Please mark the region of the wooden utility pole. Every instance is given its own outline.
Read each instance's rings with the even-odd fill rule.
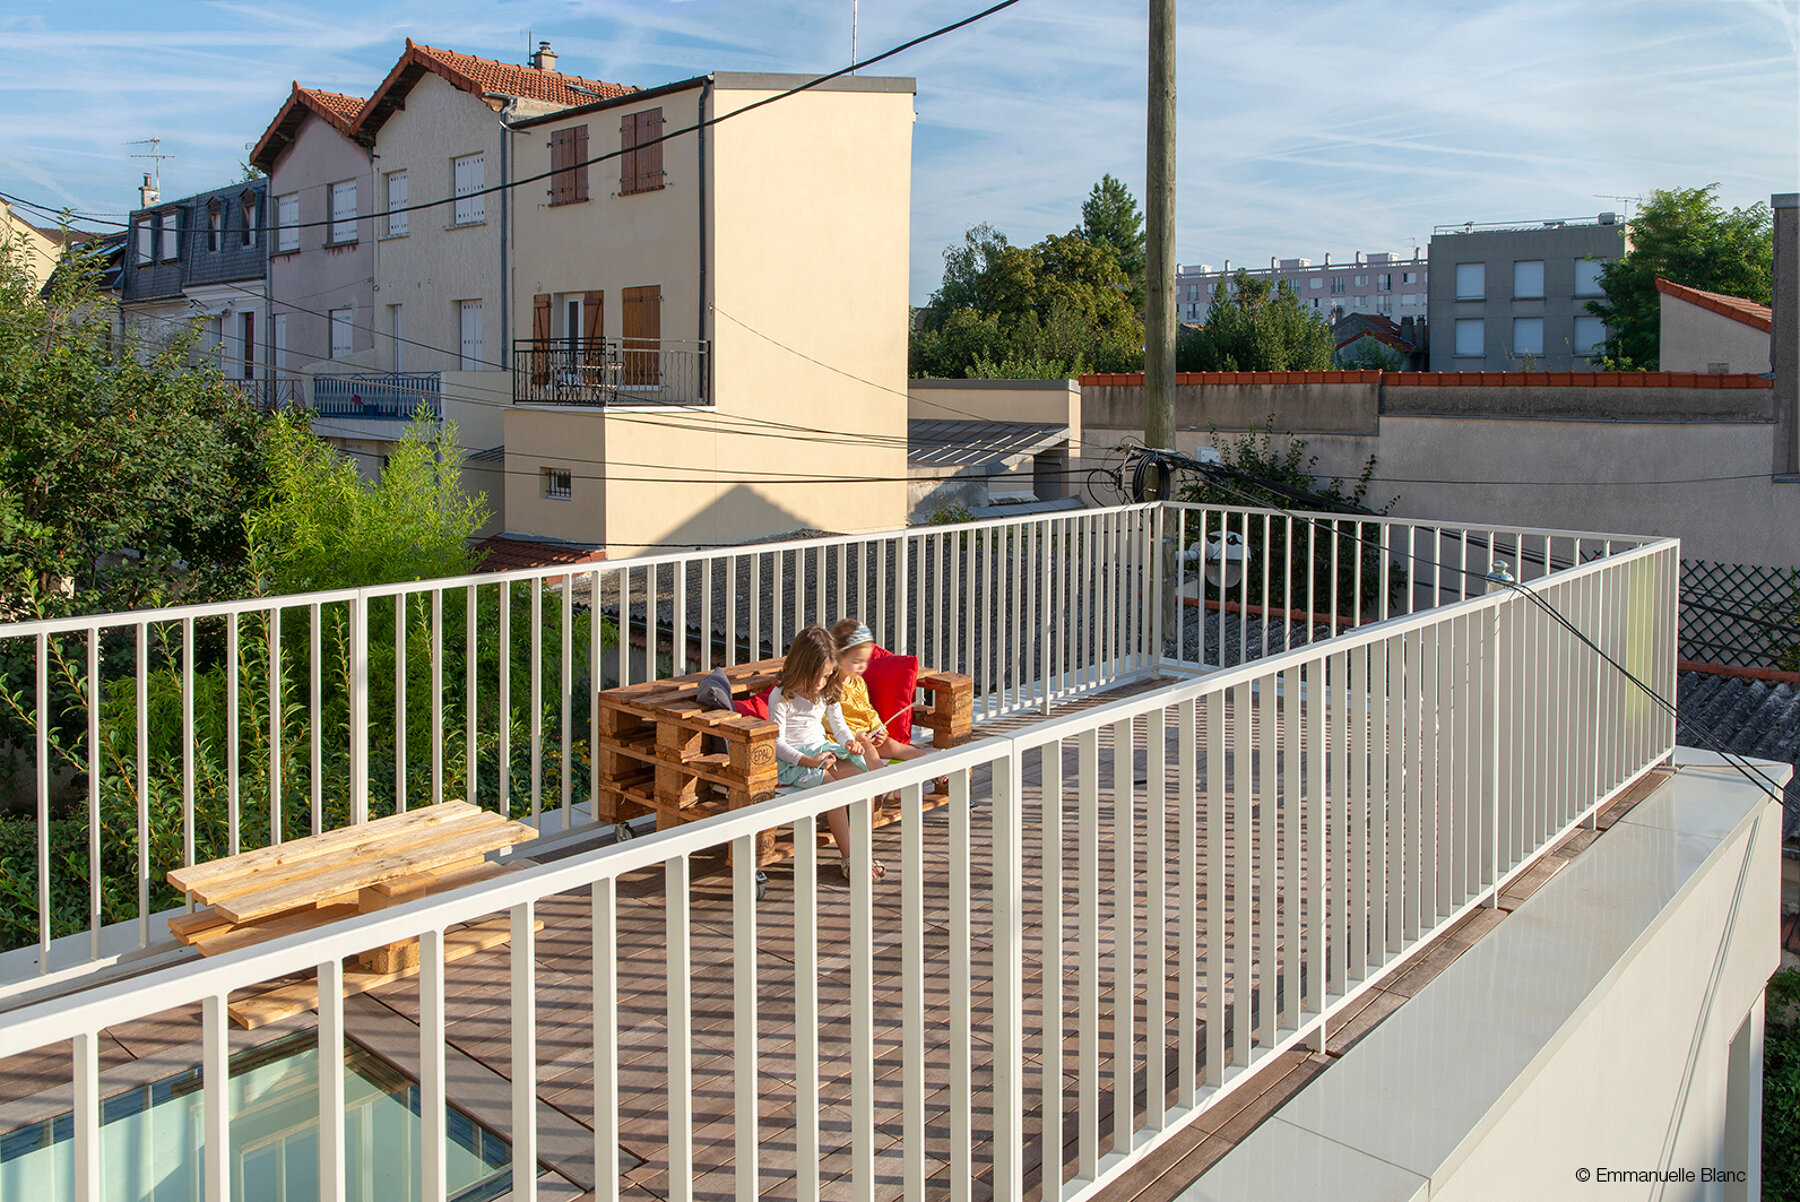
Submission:
[[[1174,236],[1176,111],[1175,0],[1149,0],[1149,73],[1148,84],[1146,190],[1145,443],[1152,448],[1175,450],[1174,391],[1176,356],[1176,269]],[[1169,482],[1157,479],[1158,496],[1167,495]]]

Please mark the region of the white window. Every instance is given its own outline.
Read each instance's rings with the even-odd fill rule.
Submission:
[[[239,314],[241,369],[242,378],[247,380],[255,378],[255,314],[252,309]]]
[[[1575,278],[1574,295],[1579,296],[1590,297],[1602,295],[1601,278],[1604,261],[1591,258],[1575,260]]]
[[[1332,276],[1330,282],[1330,292],[1334,295],[1340,295],[1344,293],[1345,289],[1343,277],[1339,276]]]
[[[1369,306],[1369,297],[1366,295],[1358,295],[1353,298],[1354,309],[1360,310],[1366,310]]]
[[[1419,282],[1419,273],[1413,272],[1402,272],[1402,284],[1414,284]]]
[[[1543,321],[1542,317],[1523,317],[1513,319],[1513,354],[1518,355],[1542,355],[1544,346]]]
[[[1391,291],[1393,287],[1393,277],[1391,273],[1384,273],[1376,276],[1376,286],[1378,291],[1385,292]]]
[[[1402,307],[1414,307],[1418,306],[1423,298],[1418,293],[1403,293],[1400,297],[1400,303]]]
[[[276,197],[277,252],[293,252],[299,248],[298,211],[298,194],[287,194]]]
[[[170,210],[161,214],[161,231],[162,237],[161,258],[166,261],[179,259],[179,210]]]
[[[386,232],[389,237],[405,236],[408,232],[408,213],[403,211],[408,202],[407,174],[404,170],[387,173],[386,180],[386,206],[388,213],[386,221]]]
[[[482,323],[482,303],[478,301],[464,301],[459,303],[460,347],[460,369],[466,371],[481,370],[484,366]]]
[[[393,371],[402,373],[404,359],[403,320],[402,306],[392,304],[389,308],[390,320],[390,336],[392,353]]]
[[[356,181],[345,181],[331,185],[331,213],[330,242],[334,244],[357,241],[356,215],[357,211]]]
[[[285,369],[287,365],[287,355],[288,339],[287,335],[288,317],[284,314],[278,314],[273,317],[273,338],[274,366],[278,369]]]
[[[1480,357],[1484,355],[1485,332],[1483,319],[1460,319],[1455,322],[1455,355],[1466,357]]]
[[[1466,263],[1456,265],[1456,299],[1482,299],[1485,294],[1485,263]]]
[[[543,477],[544,496],[549,499],[570,500],[572,496],[572,474],[570,470],[545,468],[541,470]]]
[[[1598,356],[1604,354],[1605,331],[1602,319],[1596,316],[1577,316],[1574,320],[1573,354],[1577,356]]]
[[[334,309],[329,312],[330,332],[330,357],[335,360],[347,357],[352,353],[353,337],[353,309],[349,308]]]
[[[1354,277],[1354,285],[1358,287],[1366,287],[1369,282],[1369,276],[1365,274],[1359,274]]]
[[[1545,294],[1544,261],[1515,261],[1513,295],[1517,299],[1542,299]]]
[[[210,204],[208,209],[207,246],[208,251],[215,252],[219,251],[221,247],[221,235],[223,227],[223,212],[219,204],[216,200]]]
[[[137,229],[137,262],[140,266],[152,263],[154,259],[155,222],[153,218],[146,217],[139,222]]]
[[[457,225],[483,222],[485,218],[485,196],[479,194],[485,186],[484,155],[476,154],[453,159],[453,178],[455,201],[453,222]]]

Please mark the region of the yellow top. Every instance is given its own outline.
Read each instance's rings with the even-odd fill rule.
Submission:
[[[881,728],[881,719],[871,703],[865,679],[859,675],[845,679],[841,692],[840,705],[845,721],[853,733],[860,734],[871,733]]]

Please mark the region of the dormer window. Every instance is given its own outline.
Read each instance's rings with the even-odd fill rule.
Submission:
[[[257,212],[258,208],[256,192],[246,191],[240,196],[240,204],[243,221],[241,236],[242,245],[249,246],[254,245],[256,240]]]
[[[207,211],[207,248],[209,252],[217,252],[221,249],[223,224],[223,210],[219,200],[215,198],[208,202]]]

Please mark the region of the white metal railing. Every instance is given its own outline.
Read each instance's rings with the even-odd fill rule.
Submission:
[[[697,1173],[732,1172],[739,1199],[792,1174],[799,1198],[818,1198],[822,1177],[820,1030],[846,1032],[851,1196],[873,1197],[878,1171],[901,1174],[908,1198],[986,1177],[995,1197],[1019,1198],[1040,1174],[1043,1197],[1086,1198],[1230,1093],[1270,1056],[1323,1039],[1327,1022],[1472,908],[1489,904],[1528,863],[1673,750],[1673,720],[1552,616],[1552,610],[1653,688],[1674,688],[1678,543],[1665,539],[1505,588],[996,735],[912,763],[522,871],[496,881],[192,964],[176,965],[0,1015],[0,1059],[72,1041],[74,1196],[98,1199],[103,1177],[98,1049],[107,1028],[196,1004],[202,1013],[205,1176],[209,1197],[225,1197],[229,1132],[226,998],[234,991],[311,969],[320,979],[319,1065],[344,1064],[343,958],[373,946],[420,938],[421,1197],[444,1198],[446,928],[501,912],[510,916],[509,1013],[513,1164],[538,1163],[536,914],[559,897],[577,896],[592,921],[592,1097],[597,1197],[617,1197],[621,1109],[664,1113],[670,1197],[690,1198]],[[759,902],[754,880],[756,831],[791,826],[797,848],[810,849],[818,815],[849,805],[853,863],[866,864],[878,837],[893,869],[881,887],[852,872],[843,945],[821,963],[822,895],[812,854],[797,857],[791,897]],[[628,947],[661,946],[662,988],[631,1002],[660,1008],[667,1073],[650,1092],[621,1073],[620,971]],[[694,856],[724,843],[731,846],[730,941],[694,939],[693,908],[724,904],[694,891]],[[320,1198],[343,1198],[342,1079],[321,1071]],[[793,1109],[761,1106],[777,1075],[762,1072],[791,1037]],[[696,995],[722,1003],[730,1022],[703,1032],[719,1058],[697,1058]],[[635,909],[620,880],[646,871],[662,876],[666,902]],[[871,798],[893,788],[903,795],[900,831],[871,832]],[[792,1032],[758,1027],[759,1001],[792,990]],[[939,775],[950,778],[948,817],[921,813],[922,786]],[[696,1148],[695,1124],[727,1122],[732,1140]],[[792,1171],[762,1159],[769,1130],[794,1154]],[[944,980],[941,1022],[927,1023],[927,980]],[[926,1121],[948,1132],[940,1168],[927,1155]],[[1076,1160],[1064,1169],[1064,1120],[1076,1130]],[[976,1050],[991,1049],[991,1089],[977,1070]],[[513,1197],[535,1197],[530,1173],[515,1175]]]
[[[1140,505],[620,560],[585,567],[524,570],[359,589],[0,625],[0,661],[9,664],[0,703],[0,739],[30,766],[12,777],[36,830],[0,844],[0,901],[0,997],[45,987],[128,959],[174,951],[158,915],[181,902],[163,882],[169,869],[455,796],[515,815],[553,835],[600,825],[588,802],[597,784],[595,689],[779,654],[800,626],[858,614],[886,647],[976,679],[976,721],[1047,711],[1056,702],[1155,674],[1240,662],[1363,624],[1470,596],[1496,556],[1521,579],[1639,545],[1624,537],[1180,505]],[[1253,557],[1234,588],[1205,588],[1202,566],[1158,547],[1196,548],[1225,528],[1240,535]],[[1209,658],[1207,637],[1227,653]]]

